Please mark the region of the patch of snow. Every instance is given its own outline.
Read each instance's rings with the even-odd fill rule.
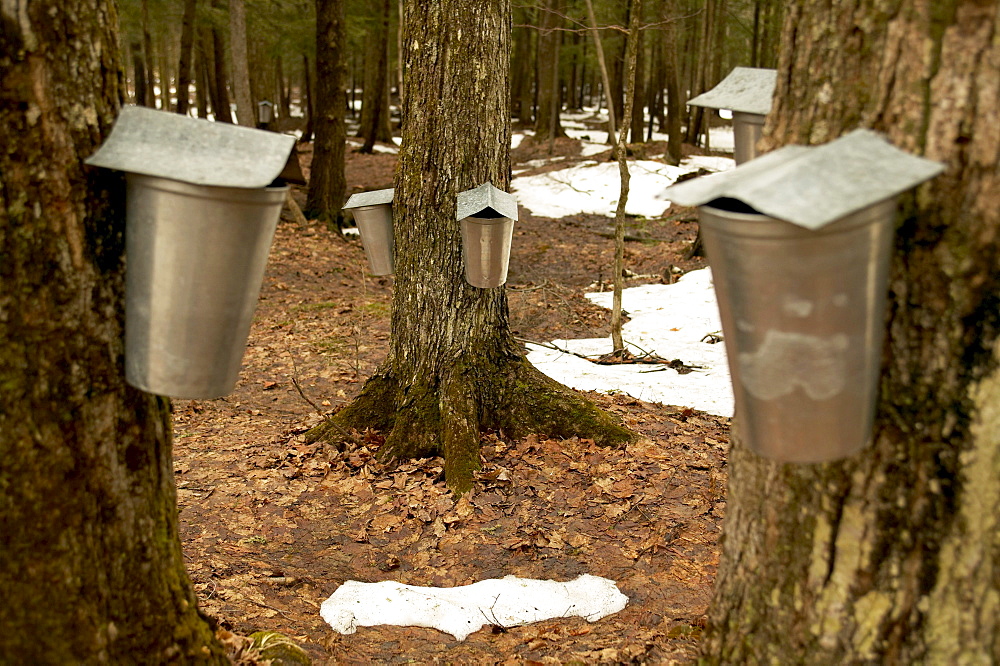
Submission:
[[[710,171],[717,172],[726,171],[735,168],[735,162],[732,158],[728,157],[694,155],[682,160],[681,166],[690,168],[693,171],[702,168]]]
[[[481,581],[470,585],[448,588],[410,586],[391,581],[366,583],[350,580],[341,585],[321,606],[320,615],[336,631],[343,634],[355,633],[358,626],[388,625],[430,627],[450,634],[460,641],[489,623],[507,628],[559,617],[582,617],[592,622],[626,608],[628,599],[611,580],[584,574],[572,581],[564,582],[519,578],[514,576]]]
[[[653,353],[668,360],[679,359],[688,366],[702,366],[685,375],[663,366],[642,364],[626,365],[598,365],[579,357],[530,343],[527,359],[548,376],[572,388],[610,393],[622,393],[645,401],[689,407],[724,417],[733,416],[734,402],[724,344],[702,342],[703,337],[711,333],[722,334],[710,268],[688,272],[674,285],[648,285],[623,290],[623,309],[629,313],[630,321],[623,326],[623,336],[634,354]],[[555,346],[580,354],[596,357],[612,351],[611,338],[552,341]],[[599,305],[611,308],[612,292],[586,294],[588,298]]]
[[[582,212],[614,216],[620,190],[618,163],[587,161],[562,170],[537,175],[514,178],[511,191],[516,194],[519,203],[539,217],[559,218]],[[662,200],[657,200],[656,195],[675,181],[679,175],[689,172],[691,168],[676,167],[649,160],[629,161],[630,177],[630,189],[626,210],[629,215],[656,217],[662,215],[670,206]]]

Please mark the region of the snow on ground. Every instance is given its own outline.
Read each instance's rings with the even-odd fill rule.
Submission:
[[[349,580],[339,587],[321,606],[321,615],[334,630],[343,634],[355,633],[358,626],[392,625],[430,627],[452,634],[459,642],[488,623],[508,628],[559,617],[582,617],[592,622],[624,609],[629,600],[611,580],[585,574],[569,582],[518,578],[514,576],[480,581],[470,585],[447,588],[411,586],[389,581],[366,583]]]
[[[688,407],[727,417],[732,417],[734,405],[724,344],[703,342],[704,336],[713,333],[722,334],[710,269],[689,272],[673,285],[648,285],[623,290],[623,309],[629,313],[630,321],[623,326],[623,337],[634,354],[653,353],[668,360],[679,359],[687,366],[702,366],[685,375],[663,366],[641,364],[629,365],[598,365],[579,357],[534,344],[528,344],[528,359],[545,374],[572,388],[609,393],[623,393],[642,400]],[[553,341],[554,347],[596,358],[613,350],[610,338]],[[586,294],[596,304],[611,308],[612,292]]]
[[[613,216],[617,205],[620,185],[617,163],[586,161],[562,170],[531,176],[514,178],[512,189],[520,204],[537,216],[559,218],[582,212]],[[656,195],[673,182],[680,175],[690,170],[649,160],[630,161],[630,191],[625,212],[630,215],[656,217],[662,215],[670,203],[656,199]]]

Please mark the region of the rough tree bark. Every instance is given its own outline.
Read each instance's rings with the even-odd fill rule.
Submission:
[[[316,34],[316,59],[315,100],[310,97],[314,138],[314,146],[305,211],[310,217],[338,225],[342,217],[341,209],[344,202],[346,183],[344,168],[344,156],[346,137],[345,111],[346,97],[344,88],[345,72],[345,43],[344,8],[342,0],[316,0],[317,29]]]
[[[577,394],[539,373],[521,354],[510,330],[505,289],[478,289],[465,282],[459,223],[455,220],[457,194],[488,181],[505,190],[510,182],[509,56],[511,27],[510,6],[507,0],[415,0],[406,4],[406,116],[394,202],[396,258],[396,280],[392,311],[392,335],[388,357],[355,401],[309,435],[337,439],[342,427],[372,428],[387,434],[381,457],[444,455],[447,484],[459,493],[469,489],[479,464],[480,429],[498,429],[513,438],[535,432],[558,436],[580,435],[608,445],[627,442],[633,435]]]
[[[984,664],[1000,662],[1000,310],[1000,211],[995,194],[1000,190],[1000,130],[996,118],[1000,71],[1000,8],[996,1],[903,2],[804,0],[788,7],[775,101],[763,142],[769,148],[788,143],[818,144],[861,126],[883,131],[899,147],[948,164],[948,171],[905,199],[896,241],[880,401],[873,447],[847,460],[815,466],[777,465],[751,456],[734,436],[723,556],[706,645],[709,661],[727,663],[861,663]]]
[[[82,162],[108,133],[123,96],[114,4],[109,0],[36,0],[0,8],[0,264],[0,533],[2,537],[0,627],[0,662],[10,664],[228,663],[207,622],[199,614],[181,552],[171,454],[169,402],[126,386],[123,369],[124,233],[124,189],[121,176],[85,169]]]
[[[392,132],[390,120],[389,68],[390,0],[382,0],[376,23],[369,32],[372,37],[369,41],[371,48],[365,51],[365,75],[362,104],[361,119],[358,136],[364,139],[364,143],[358,152],[372,154],[376,142],[392,142]]]

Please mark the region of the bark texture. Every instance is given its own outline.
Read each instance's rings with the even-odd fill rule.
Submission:
[[[576,394],[539,373],[523,358],[509,329],[507,303],[503,288],[478,289],[465,282],[460,229],[456,216],[456,194],[488,181],[505,190],[510,184],[510,135],[508,69],[511,27],[509,3],[492,0],[421,1],[406,4],[406,100],[404,129],[394,200],[396,270],[391,343],[387,360],[353,403],[311,433],[313,438],[338,436],[338,426],[378,429],[388,435],[380,455],[402,457],[444,454],[447,483],[459,493],[471,487],[473,471],[479,467],[480,429],[493,428],[513,436],[537,432],[560,436],[581,435],[609,445],[628,441],[632,434]]]
[[[247,37],[246,9],[244,0],[228,0],[229,10],[230,45],[232,72],[232,84],[237,110],[236,118],[239,125],[247,127],[256,127],[257,112],[254,107],[251,90],[249,59]]]
[[[1000,213],[996,193],[1000,188],[1000,126],[996,119],[1000,74],[1000,10],[996,1],[894,2],[803,0],[787,10],[775,105],[763,140],[769,148],[788,143],[822,144],[861,125],[883,132],[899,147],[948,164],[947,172],[904,199],[895,248],[879,410],[873,447],[847,460],[815,466],[778,465],[753,457],[734,438],[723,556],[705,652],[713,663],[874,663],[981,664],[1000,662],[1000,353],[997,336],[1000,319]]]
[[[560,70],[560,53],[563,33],[558,29],[562,27],[562,0],[546,0],[544,7],[539,9],[539,31],[537,53],[537,110],[534,129],[536,142],[566,136],[560,120],[561,101]]]
[[[185,571],[178,534],[168,402],[125,385],[123,368],[124,236],[124,187],[120,175],[84,168],[82,162],[106,136],[122,100],[124,87],[115,31],[117,19],[111,0],[34,1],[2,5],[0,49],[0,303],[0,571],[4,600],[0,607],[0,662],[10,664],[226,663],[224,655],[199,611]]]
[[[313,218],[339,224],[346,191],[346,182],[344,170],[344,154],[346,138],[345,110],[346,96],[344,85],[346,73],[344,8],[342,0],[316,0],[317,25],[315,99],[311,99],[311,121],[314,137],[314,147],[305,212]]]

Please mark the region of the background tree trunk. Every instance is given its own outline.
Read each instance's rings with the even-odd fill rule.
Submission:
[[[1000,662],[1000,353],[998,342],[1000,287],[1000,208],[996,204],[1000,144],[995,108],[1000,81],[1000,10],[997,2],[891,3],[892,11],[870,0],[835,3],[805,0],[788,7],[775,101],[764,139],[767,149],[789,143],[818,144],[863,125],[883,132],[899,147],[948,164],[947,172],[905,198],[890,281],[888,332],[873,447],[845,461],[812,466],[780,465],[754,457],[734,438],[723,556],[705,649],[712,662],[988,664]]]
[[[108,0],[34,1],[29,10],[8,15],[9,3],[3,5],[0,59],[4,97],[0,112],[0,301],[0,534],[4,535],[0,579],[5,598],[0,607],[0,662],[9,664],[229,663],[198,610],[184,566],[178,533],[168,401],[126,386],[123,373],[124,189],[121,175],[86,169],[82,163],[108,132],[123,98],[114,4]],[[87,48],[80,48],[64,38],[68,32]]]
[[[560,50],[562,43],[562,33],[558,28],[562,27],[563,20],[560,15],[562,0],[547,0],[544,7],[539,10],[539,24],[537,82],[538,105],[534,129],[536,142],[566,135],[560,124],[559,112],[561,105],[561,89],[559,83]]]
[[[316,73],[315,98],[312,102],[314,145],[305,213],[311,217],[339,225],[346,191],[344,168],[344,154],[346,138],[345,112],[346,98],[344,89],[345,69],[344,53],[345,45],[344,7],[342,0],[316,0]]]
[[[176,110],[178,114],[187,115],[190,103],[190,86],[192,79],[192,68],[193,48],[195,32],[196,0],[184,0],[178,68],[177,105]]]
[[[257,114],[254,106],[251,92],[245,5],[244,0],[229,0],[230,47],[232,70],[232,81],[236,105],[238,125],[248,127],[255,127]]]
[[[377,23],[371,32],[370,47],[365,54],[365,78],[360,126],[358,136],[364,138],[364,143],[359,152],[372,154],[375,142],[392,142],[392,132],[390,119],[389,78],[389,68],[390,0],[382,0]]]
[[[213,25],[211,31],[213,58],[213,67],[212,104],[214,116],[216,121],[232,123],[232,117],[228,92],[224,38],[221,30]],[[213,0],[212,6],[217,9],[221,8],[223,0]]]
[[[405,25],[407,63],[405,123],[394,200],[396,256],[391,339],[388,357],[354,402],[311,432],[310,438],[337,438],[341,427],[372,428],[387,434],[381,457],[405,457],[444,454],[446,482],[459,493],[471,487],[473,470],[479,467],[480,428],[493,428],[515,437],[537,432],[560,436],[578,434],[608,445],[630,440],[631,434],[578,395],[539,373],[522,355],[510,332],[505,289],[478,289],[465,282],[459,223],[456,219],[456,194],[488,181],[505,190],[510,182],[509,60],[511,25],[510,3],[505,0],[415,0],[407,4]],[[461,39],[459,35],[477,34],[478,39]]]
[[[146,67],[145,60],[142,49],[141,42],[135,41],[130,44],[130,49],[133,65],[133,71],[135,91],[135,103],[139,106],[148,106],[148,100],[151,96],[151,83],[146,80]]]

